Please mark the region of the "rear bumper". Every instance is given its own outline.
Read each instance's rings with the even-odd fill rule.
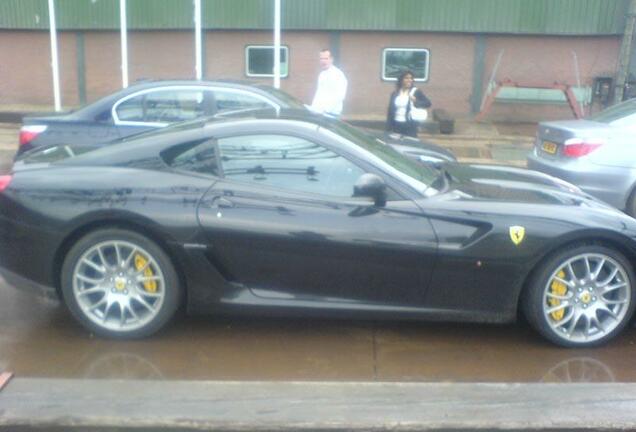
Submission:
[[[565,164],[538,156],[535,150],[527,156],[527,167],[532,170],[539,171],[566,181],[579,187],[585,192],[619,209],[624,210],[636,177],[636,171],[627,168],[613,167],[597,165],[581,159]]]
[[[8,284],[19,290],[27,292],[31,294],[51,300],[57,301],[61,300],[55,288],[53,287],[43,285],[19,275],[3,267],[0,267],[0,275],[6,280]]]

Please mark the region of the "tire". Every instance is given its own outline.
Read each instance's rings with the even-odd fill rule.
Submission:
[[[580,245],[552,254],[542,263],[529,283],[522,299],[522,305],[526,317],[532,326],[547,339],[558,345],[569,347],[589,347],[604,344],[617,335],[628,323],[632,315],[636,304],[635,277],[631,264],[620,252],[604,246]]]
[[[168,323],[180,305],[181,295],[179,280],[174,267],[166,253],[153,241],[133,231],[112,228],[94,231],[83,237],[72,246],[65,258],[62,268],[61,279],[63,300],[73,315],[88,330],[100,336],[119,339],[131,339],[147,337],[155,333]]]

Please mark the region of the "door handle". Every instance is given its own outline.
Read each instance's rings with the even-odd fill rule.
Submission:
[[[217,207],[220,208],[232,208],[234,207],[234,203],[230,200],[226,198],[222,197],[220,197],[216,202]]]

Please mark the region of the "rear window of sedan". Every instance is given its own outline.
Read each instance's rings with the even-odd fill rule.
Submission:
[[[627,118],[636,114],[636,99],[632,99],[621,103],[595,114],[590,116],[588,120],[609,124],[620,122],[623,123],[622,120]]]

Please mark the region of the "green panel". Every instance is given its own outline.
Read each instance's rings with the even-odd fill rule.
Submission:
[[[274,0],[203,0],[202,5],[203,23],[206,28],[217,29],[268,29],[273,28]],[[284,5],[289,1],[281,0]]]
[[[48,20],[49,20],[47,0],[15,0],[0,0],[0,28],[13,29],[48,29],[49,25]]]
[[[518,88],[502,87],[496,97],[497,102],[541,103],[550,104],[568,104],[567,98],[561,90],[549,89],[525,88]],[[591,103],[592,91],[591,87],[588,86],[584,87],[572,87],[572,91],[578,102],[588,106]]]
[[[283,5],[282,18],[282,27],[285,29],[322,29],[326,27],[325,25],[327,16],[327,0],[316,0],[310,2],[287,0],[282,0]]]
[[[629,0],[282,0],[282,29],[332,30],[405,31],[573,35],[622,35]],[[202,0],[204,27],[208,29],[271,29],[273,25],[273,12],[274,0]],[[128,0],[128,28],[133,29],[193,29],[193,0]],[[119,29],[119,0],[55,0],[59,29]],[[0,29],[48,29],[48,9],[46,0],[0,0]]]
[[[56,7],[57,27],[62,30],[83,29],[119,29],[119,0],[56,0]]]
[[[128,0],[128,26],[132,29],[154,29],[158,28],[165,29],[189,29],[194,28],[193,13],[193,0]]]

